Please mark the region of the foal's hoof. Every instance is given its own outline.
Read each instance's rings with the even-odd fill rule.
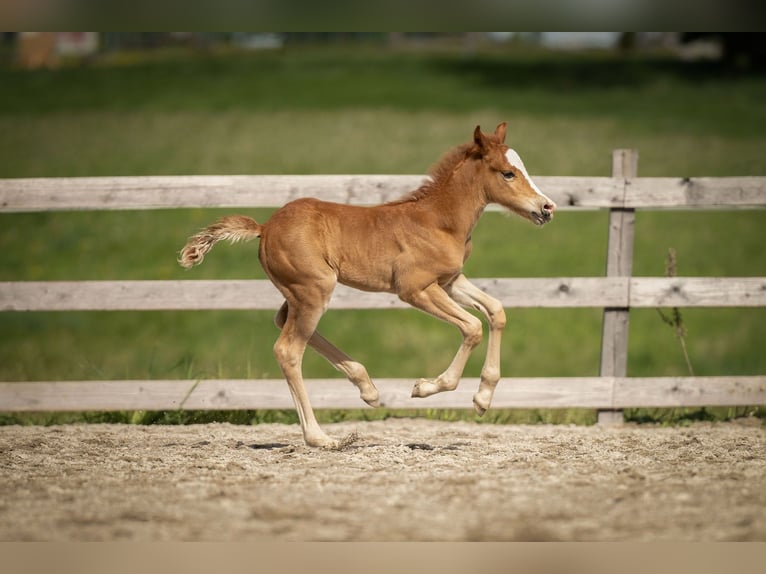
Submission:
[[[306,445],[310,447],[327,449],[332,450],[338,449],[340,445],[340,442],[325,435],[323,436],[319,436],[305,437],[305,441]]]
[[[483,416],[488,409],[490,405],[491,397],[488,399],[478,392],[473,396],[473,402],[474,408],[478,416]]]
[[[428,379],[418,379],[413,387],[411,395],[412,398],[424,398],[439,392],[441,389],[436,383],[436,381]]]
[[[338,440],[335,440],[324,434],[320,435],[313,435],[309,437],[305,437],[305,442],[308,447],[320,448],[324,450],[343,450],[359,440],[359,434],[355,431]]]
[[[370,406],[376,408],[381,406],[379,394],[376,389],[374,393],[365,394],[361,394],[360,397],[362,400]]]
[[[339,440],[331,439],[329,437],[325,440],[319,441],[313,444],[307,443],[308,446],[315,447],[330,451],[339,451],[344,450],[359,440],[359,434],[355,431]]]
[[[417,380],[412,390],[411,397],[416,398],[424,398],[440,392],[454,390],[457,386],[457,381],[453,382],[446,380],[440,376],[435,379],[426,379],[422,378]]]

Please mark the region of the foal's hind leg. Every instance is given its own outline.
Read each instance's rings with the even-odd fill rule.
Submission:
[[[506,323],[506,316],[502,303],[484,292],[469,281],[462,273],[446,290],[454,300],[462,305],[479,310],[487,319],[490,327],[487,355],[481,373],[481,379],[479,388],[473,399],[475,409],[479,415],[483,415],[489,407],[497,384],[500,378],[500,351],[501,335]]]
[[[332,364],[335,368],[344,373],[349,380],[359,389],[361,399],[374,408],[380,406],[379,393],[369,376],[365,367],[360,363],[355,361],[328,341],[315,330],[307,344]],[[278,328],[283,329],[288,313],[288,303],[285,302],[274,317],[274,321]]]
[[[323,295],[312,297],[314,293],[307,296],[294,298],[290,301],[287,315],[281,332],[274,346],[274,353],[286,379],[297,410],[306,444],[317,447],[336,447],[339,443],[326,435],[319,426],[310,403],[303,380],[302,371],[302,360],[305,349],[324,311]],[[299,300],[315,302],[298,305]]]

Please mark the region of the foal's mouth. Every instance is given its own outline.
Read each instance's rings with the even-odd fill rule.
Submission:
[[[553,217],[552,213],[544,211],[542,212],[530,211],[530,218],[532,222],[536,225],[541,226],[551,221]]]
[[[530,210],[530,218],[536,225],[541,226],[551,221],[554,212],[556,208],[556,204],[546,198],[547,201],[541,206],[537,205],[537,209]]]

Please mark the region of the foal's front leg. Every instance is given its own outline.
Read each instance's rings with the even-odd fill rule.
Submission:
[[[482,337],[482,325],[481,321],[460,307],[439,285],[434,283],[423,290],[399,294],[402,299],[413,306],[434,316],[456,326],[463,336],[462,344],[447,369],[435,379],[419,379],[413,388],[412,397],[426,397],[442,391],[454,390],[457,386],[471,352],[480,342]]]
[[[479,310],[487,318],[490,329],[488,347],[484,365],[482,369],[480,386],[473,399],[475,409],[479,415],[483,415],[489,407],[497,384],[500,378],[500,358],[501,336],[506,323],[506,316],[502,303],[484,292],[469,281],[462,273],[447,289],[450,296],[461,305]]]

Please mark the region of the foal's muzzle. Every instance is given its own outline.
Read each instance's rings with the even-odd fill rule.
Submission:
[[[556,204],[551,201],[544,203],[539,212],[535,211],[531,212],[532,218],[535,224],[542,225],[548,222],[553,218],[553,214],[556,208]]]

